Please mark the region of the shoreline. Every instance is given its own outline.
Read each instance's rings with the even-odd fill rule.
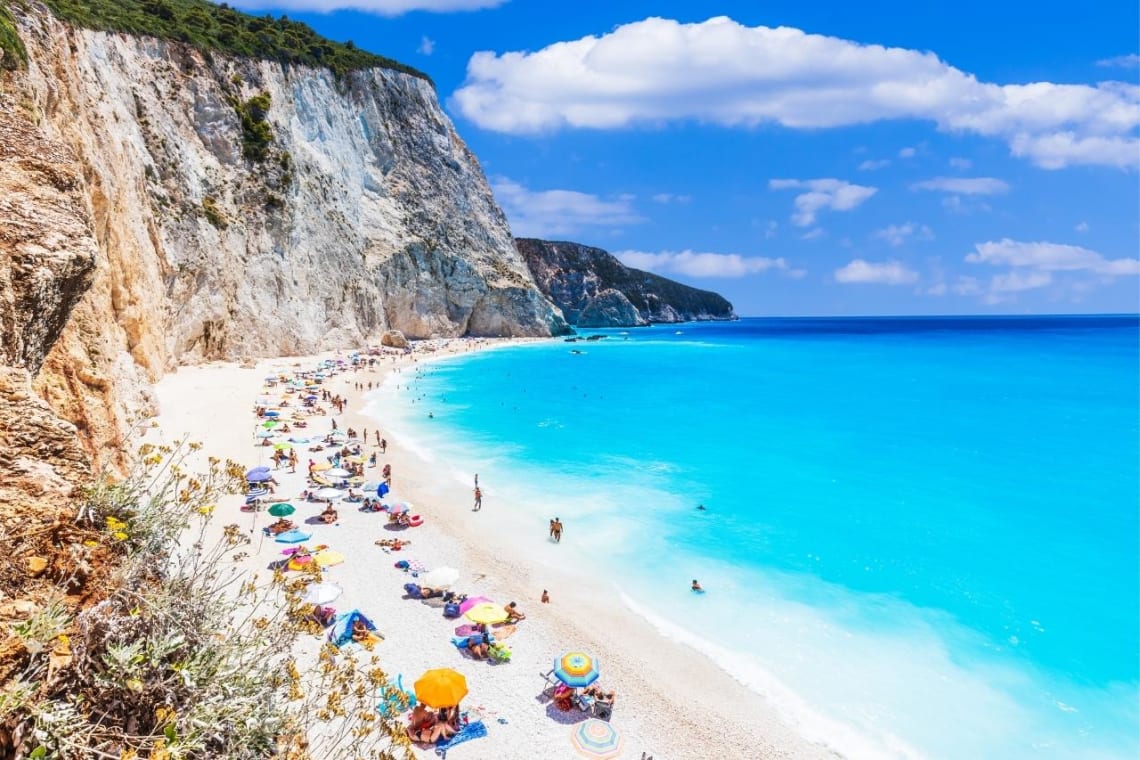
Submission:
[[[574,757],[568,741],[569,726],[584,717],[577,713],[562,714],[537,699],[552,658],[566,649],[585,649],[600,658],[603,687],[619,692],[612,723],[625,737],[623,757],[640,758],[643,751],[657,760],[703,757],[808,759],[841,757],[830,748],[803,738],[766,699],[744,686],[704,654],[665,635],[624,603],[612,585],[566,568],[549,540],[525,549],[503,539],[507,532],[497,529],[508,516],[491,506],[473,515],[471,490],[452,477],[447,462],[429,461],[403,447],[397,435],[365,411],[380,400],[369,397],[368,382],[376,391],[388,375],[462,353],[528,342],[524,340],[454,339],[419,343],[411,355],[381,355],[376,367],[336,374],[324,387],[348,400],[345,413],[336,417],[339,428],[368,429],[371,440],[364,453],[375,451],[375,429],[390,442],[380,462],[392,465],[394,494],[411,502],[426,525],[394,534],[384,529],[384,516],[358,512],[354,505],[341,504],[337,526],[310,526],[314,541],[327,542],[350,559],[327,574],[346,590],[337,610],[358,607],[373,618],[387,639],[375,650],[387,671],[413,681],[427,667],[452,667],[468,675],[470,704],[490,716],[488,738],[456,749],[462,758]],[[267,372],[299,364],[307,367],[332,354],[263,360],[250,369],[224,363],[183,368],[163,378],[155,388],[161,406],[160,435],[168,442],[186,435],[204,444],[203,452],[233,458],[248,466],[266,462],[271,448],[253,445],[251,408]],[[417,559],[432,567],[447,564],[461,571],[457,589],[517,603],[529,616],[507,642],[515,654],[510,663],[493,667],[466,658],[449,643],[454,625],[427,605],[400,598],[408,577],[391,566],[398,559]],[[320,456],[298,445],[298,475],[281,477],[280,498],[295,496],[302,489],[286,478],[304,479],[305,461]],[[385,553],[372,544],[375,539],[397,535],[413,542],[403,553]],[[240,496],[218,507],[225,523],[236,513],[243,528],[249,515],[237,511]],[[251,564],[275,558],[276,544],[260,542]],[[329,417],[317,419],[307,432],[324,435]],[[300,504],[297,522],[320,509]],[[552,604],[541,605],[538,598],[544,588],[551,592]]]

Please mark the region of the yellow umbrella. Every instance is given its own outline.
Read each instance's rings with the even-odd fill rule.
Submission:
[[[456,706],[467,695],[468,691],[466,680],[462,674],[450,669],[443,668],[430,670],[414,683],[414,690],[417,698],[421,702],[436,708],[442,708]]]
[[[314,554],[313,558],[318,565],[322,567],[327,567],[337,565],[343,563],[345,559],[344,555],[338,552],[330,550],[323,550]]]
[[[345,458],[345,461],[352,463],[360,464],[365,461],[363,456],[350,456]]]
[[[489,602],[484,602],[475,605],[469,609],[464,613],[467,618],[476,623],[487,624],[492,624],[504,621],[509,617],[503,607]]]
[[[327,470],[332,469],[332,464],[327,462],[323,462],[315,464],[311,467],[311,470],[317,472],[322,472]]]

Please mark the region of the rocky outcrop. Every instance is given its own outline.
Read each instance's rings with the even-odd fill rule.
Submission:
[[[338,79],[328,71],[204,53],[176,42],[74,28],[58,21],[36,2],[13,9],[28,60],[24,71],[6,72],[0,96],[9,107],[22,110],[41,138],[66,150],[82,168],[66,191],[86,211],[90,236],[85,249],[74,249],[73,273],[51,279],[60,292],[87,291],[69,317],[50,308],[50,294],[22,287],[32,301],[47,305],[13,333],[5,311],[4,351],[42,369],[35,386],[57,411],[78,425],[94,453],[104,449],[126,425],[126,408],[147,410],[147,383],[178,363],[304,353],[375,340],[384,330],[398,329],[410,338],[467,335],[552,335],[569,330],[561,314],[540,292],[511,239],[505,216],[494,201],[478,163],[443,113],[429,81],[388,69],[361,70]],[[0,200],[46,210],[52,203],[34,195],[57,180],[23,164],[11,168],[26,189]],[[0,259],[14,251],[6,213],[0,216]],[[21,140],[0,136],[9,154],[21,154]],[[35,287],[37,269],[11,273]],[[79,258],[93,255],[94,272],[80,273]],[[55,236],[75,237],[52,222]]]
[[[654,274],[627,267],[605,250],[570,242],[554,242],[519,237],[515,243],[540,288],[561,310],[571,324],[581,327],[618,327],[687,321],[736,319],[731,303],[716,293],[693,288]]]

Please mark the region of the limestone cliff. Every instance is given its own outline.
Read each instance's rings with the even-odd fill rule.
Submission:
[[[495,203],[479,165],[443,113],[429,81],[390,69],[365,69],[335,77],[330,71],[202,52],[178,42],[75,28],[59,21],[38,3],[12,7],[28,61],[25,69],[1,73],[0,98],[44,139],[67,150],[79,168],[69,198],[84,211],[95,263],[91,284],[62,329],[59,311],[40,311],[15,333],[5,321],[5,351],[44,353],[51,344],[36,386],[58,412],[77,423],[92,453],[115,441],[128,409],[146,408],[146,383],[178,363],[220,358],[294,354],[362,343],[391,328],[413,337],[472,335],[551,335],[567,330],[562,314],[541,294],[512,241],[505,216]],[[28,188],[47,181],[35,168],[16,167]],[[13,253],[0,234],[0,269]],[[16,192],[15,202],[44,206],[35,196]],[[59,227],[69,246],[79,246],[78,237]],[[13,139],[3,148],[18,156],[22,146]],[[85,285],[73,276],[61,289]]]
[[[652,323],[736,319],[731,303],[716,293],[693,288],[654,274],[627,267],[605,250],[570,242],[557,242],[520,238],[515,241],[539,287],[562,311],[570,323],[582,327],[641,326]]]

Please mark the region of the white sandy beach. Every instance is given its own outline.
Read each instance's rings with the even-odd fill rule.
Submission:
[[[382,422],[362,416],[363,394],[353,389],[356,382],[379,384],[387,372],[432,358],[492,345],[491,341],[454,340],[434,343],[430,354],[420,345],[412,355],[385,359],[375,368],[336,375],[323,387],[350,400],[345,415],[335,416],[340,429],[369,430],[366,454],[376,451],[374,432],[378,428],[389,444],[379,463],[393,466],[393,494],[411,502],[426,524],[397,533],[385,530],[386,514],[360,512],[355,504],[339,503],[339,524],[305,524],[321,507],[295,500],[294,522],[313,533],[311,544],[325,543],[349,559],[325,574],[346,591],[333,605],[341,612],[357,607],[376,623],[385,640],[374,651],[391,677],[401,673],[406,687],[430,667],[450,667],[466,675],[470,691],[462,707],[483,717],[489,736],[457,746],[447,754],[456,760],[580,757],[570,743],[571,725],[587,717],[576,711],[562,713],[540,696],[553,657],[573,648],[588,651],[600,660],[601,685],[618,693],[611,723],[624,737],[622,758],[639,759],[643,752],[657,760],[700,758],[836,758],[829,748],[807,741],[777,715],[774,708],[695,650],[666,638],[621,603],[617,585],[569,571],[557,552],[569,552],[577,537],[569,526],[561,546],[548,540],[542,518],[532,536],[521,532],[504,510],[495,510],[493,485],[484,486],[484,510],[472,513],[472,491],[447,475],[446,463],[425,461],[405,449]],[[270,463],[271,447],[256,446],[254,404],[267,373],[313,367],[319,356],[265,360],[250,368],[224,363],[178,369],[158,383],[159,427],[149,437],[170,442],[186,438],[205,444],[200,454],[231,458],[248,466]],[[393,566],[399,559],[418,560],[430,568],[448,565],[462,573],[454,589],[504,603],[515,600],[528,617],[506,642],[514,654],[510,663],[493,665],[466,657],[449,642],[458,621],[445,619],[439,608],[404,598],[403,584],[413,579]],[[259,570],[281,557],[281,544],[260,540],[260,528],[274,518],[241,511],[242,498],[234,495],[218,506],[219,524],[235,522],[254,531],[249,568]],[[323,462],[326,452],[310,452],[300,444],[296,475],[284,467],[275,472],[280,500],[294,499],[306,486],[306,464],[310,458]],[[396,554],[383,551],[373,542],[395,536],[413,542]],[[313,418],[305,435],[323,436],[330,430],[331,416]],[[552,604],[539,604],[542,589],[549,589]],[[380,480],[380,466],[365,473],[371,479]]]

